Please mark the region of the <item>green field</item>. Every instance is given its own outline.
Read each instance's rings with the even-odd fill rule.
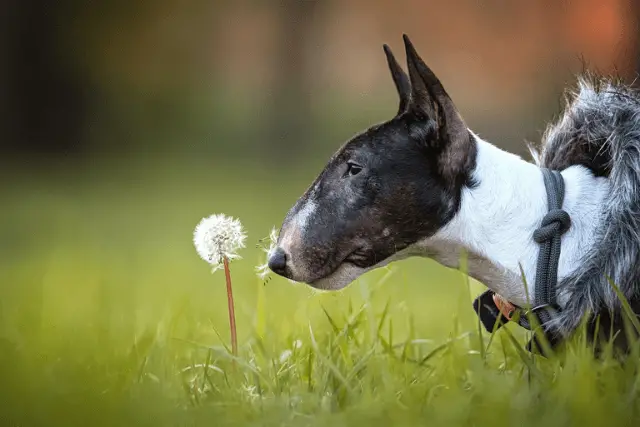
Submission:
[[[206,157],[161,157],[87,161],[84,167],[60,165],[55,173],[3,175],[0,217],[0,426],[185,426],[189,425],[354,426],[369,422],[395,426],[497,426],[638,425],[640,405],[640,377],[635,360],[624,366],[611,360],[595,361],[579,342],[557,359],[545,360],[521,351],[528,336],[513,325],[491,337],[480,331],[470,302],[484,287],[427,260],[411,259],[368,274],[340,293],[322,293],[276,278],[264,283],[254,275],[254,267],[263,261],[256,245],[282,217],[317,172],[317,168],[270,172],[250,162],[230,164]],[[232,265],[240,348],[239,358],[233,361],[225,349],[229,336],[224,276],[221,271],[211,274],[208,265],[199,259],[191,242],[192,230],[201,217],[220,212],[240,218],[248,231],[247,247]]]

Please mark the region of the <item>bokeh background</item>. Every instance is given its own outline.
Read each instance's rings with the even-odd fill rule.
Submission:
[[[547,123],[560,111],[563,91],[583,68],[617,74],[632,84],[640,67],[640,3],[634,0],[436,1],[422,0],[144,1],[4,0],[0,18],[0,356],[2,397],[18,412],[37,414],[36,407],[54,410],[63,398],[77,403],[78,418],[94,407],[81,403],[110,380],[134,343],[149,331],[175,361],[188,361],[192,355],[186,341],[213,343],[228,336],[224,278],[198,259],[191,242],[191,232],[201,217],[220,212],[241,218],[249,235],[242,259],[232,264],[241,342],[253,333],[292,337],[311,323],[326,326],[321,304],[336,310],[378,288],[376,308],[391,300],[391,313],[411,313],[420,335],[438,340],[451,332],[439,319],[451,317],[464,283],[459,275],[425,260],[407,260],[387,271],[373,272],[340,294],[319,294],[277,278],[264,283],[253,272],[263,255],[256,245],[283,216],[333,153],[348,138],[365,127],[391,117],[398,105],[381,46],[388,42],[403,63],[402,33],[409,34],[424,59],[438,74],[472,129],[493,143],[527,157],[524,141],[538,141]],[[473,319],[468,299],[461,305]]]

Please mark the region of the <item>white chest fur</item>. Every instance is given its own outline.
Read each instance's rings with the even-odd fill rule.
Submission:
[[[477,160],[474,174],[479,184],[474,188],[467,188],[463,191],[460,210],[450,223],[433,236],[416,244],[414,249],[449,267],[458,267],[461,251],[466,250],[468,254],[468,271],[470,275],[512,302],[521,305],[526,303],[526,293],[521,274],[521,266],[527,280],[529,295],[533,295],[533,290],[539,246],[531,237],[547,211],[547,196],[541,171],[537,166],[477,138],[478,144]],[[603,206],[602,202],[609,190],[608,179],[594,177],[589,170],[581,166],[574,166],[562,171],[565,183],[565,194],[563,208],[571,217],[571,228],[563,235],[558,273],[559,280],[571,273],[580,263],[582,258],[594,244]]]

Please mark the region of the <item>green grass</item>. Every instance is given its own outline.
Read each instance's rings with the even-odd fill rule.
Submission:
[[[38,176],[12,175],[15,185],[2,189],[0,220],[0,426],[200,425],[347,426],[374,422],[384,425],[500,426],[637,425],[640,381],[636,359],[624,366],[609,358],[596,362],[580,338],[555,360],[542,359],[521,351],[528,334],[512,324],[491,337],[479,328],[470,300],[485,288],[428,260],[408,260],[368,274],[339,293],[322,293],[275,278],[264,284],[252,271],[263,255],[254,245],[276,224],[315,174],[317,167],[287,173],[266,171],[246,162],[229,165],[176,157],[166,160],[107,161],[71,172],[62,165],[59,172]],[[218,211],[241,218],[248,232],[248,246],[231,265],[238,319],[240,354],[235,360],[228,354],[229,336],[223,272],[211,273],[192,248],[191,231],[201,217]]]

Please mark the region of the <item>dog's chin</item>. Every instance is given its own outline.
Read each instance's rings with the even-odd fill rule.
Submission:
[[[362,275],[370,271],[386,266],[392,262],[402,260],[410,257],[418,253],[413,246],[409,246],[404,249],[397,252],[383,260],[373,265],[366,267],[364,266],[360,267],[351,262],[347,261],[342,262],[333,272],[326,276],[315,280],[311,282],[306,282],[308,285],[316,289],[330,291],[335,291],[340,290],[346,287]]]
[[[336,291],[345,288],[363,274],[371,269],[369,268],[362,268],[348,262],[343,262],[330,274],[322,278],[306,283],[310,286],[316,289],[330,291]]]

